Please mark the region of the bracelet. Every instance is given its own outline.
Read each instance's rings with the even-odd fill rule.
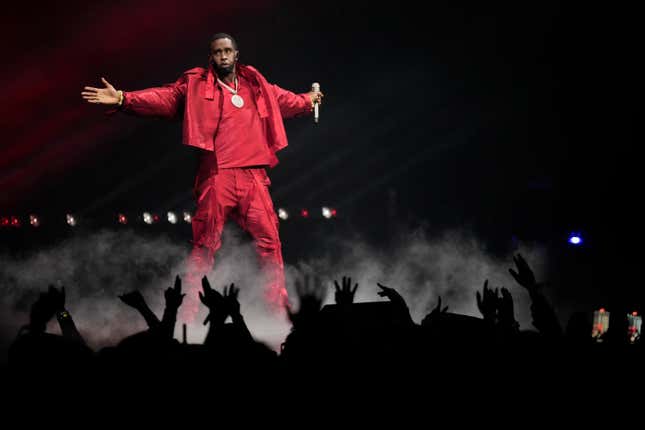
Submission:
[[[123,102],[124,97],[123,92],[122,90],[118,90],[119,96],[119,100],[117,104],[119,106],[121,106]]]

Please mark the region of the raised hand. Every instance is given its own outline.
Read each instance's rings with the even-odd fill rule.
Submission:
[[[32,316],[35,320],[47,322],[58,312],[65,309],[65,290],[63,286],[60,290],[50,284],[46,292],[40,294],[39,298],[32,308]]]
[[[536,279],[533,272],[530,267],[521,254],[517,254],[513,259],[515,263],[518,270],[517,272],[511,268],[508,269],[510,273],[516,281],[519,284],[531,292],[537,288],[537,284]]]
[[[205,275],[202,279],[202,283],[203,293],[199,291],[199,298],[204,305],[209,308],[210,312],[204,321],[205,326],[209,321],[219,323],[224,323],[228,315],[226,308],[226,302],[222,294],[212,288]],[[216,317],[215,321],[212,317]]]
[[[100,78],[105,87],[101,88],[86,86],[82,92],[82,97],[90,103],[106,105],[117,105],[121,101],[122,93],[116,90],[105,78]]]
[[[174,286],[166,289],[164,293],[166,304],[160,326],[161,331],[167,339],[172,339],[176,321],[177,312],[183,301],[185,293],[182,293],[182,284],[180,276],[176,275]]]
[[[121,301],[130,306],[139,312],[142,316],[151,330],[159,325],[159,321],[156,315],[151,311],[146,302],[140,291],[136,290],[131,292],[123,294],[118,296]]]
[[[54,311],[60,311],[65,309],[65,288],[63,285],[60,290],[56,289],[53,285],[49,285],[47,296],[50,303]]]
[[[65,308],[65,288],[61,286],[60,290],[52,285],[49,285],[47,292],[41,293],[37,301],[33,304],[30,317],[30,326],[33,331],[44,332],[48,321],[56,314],[57,318],[63,337],[83,343],[85,342],[77,329],[70,314]]]
[[[407,308],[407,304],[401,295],[394,289],[383,285],[377,282],[378,287],[382,289],[382,291],[379,291],[377,294],[382,297],[386,297],[392,302],[398,305],[401,305]]]
[[[445,306],[442,310],[441,308],[442,300],[440,296],[438,298],[438,302],[435,308],[427,315],[423,319],[421,324],[424,326],[430,323],[434,320],[439,318],[445,314],[447,313],[448,307],[449,306]]]
[[[414,324],[409,312],[407,304],[401,295],[394,289],[383,285],[377,282],[378,287],[382,290],[377,293],[380,297],[387,297],[393,304],[400,317],[407,323]]]
[[[240,289],[235,287],[235,283],[231,283],[229,287],[224,289],[224,298],[228,312],[231,317],[233,325],[237,328],[240,335],[240,340],[244,340],[253,342],[253,337],[244,321],[240,311],[240,304],[238,298]]]
[[[499,298],[499,292],[498,287],[494,290],[488,288],[488,280],[486,280],[484,284],[483,291],[483,295],[477,290],[476,295],[477,305],[484,318],[484,320],[496,322],[497,318],[497,314]]]
[[[202,288],[203,292],[198,293],[200,299],[203,304],[210,309],[212,308],[216,308],[223,303],[223,296],[217,291],[212,288],[206,276],[204,276],[201,281],[202,283]]]
[[[30,319],[29,328],[31,332],[44,332],[48,321],[54,316],[55,310],[49,305],[46,293],[40,293],[38,299],[32,304],[30,312]]]
[[[443,314],[447,313],[448,307],[449,306],[445,306],[442,310],[441,308],[442,300],[440,296],[438,298],[438,302],[435,308],[431,311],[430,315],[440,316],[438,315]]]
[[[562,329],[554,310],[546,298],[539,289],[544,283],[537,282],[533,272],[528,264],[519,253],[517,256],[513,258],[518,270],[517,272],[512,269],[508,269],[510,273],[519,284],[528,290],[532,301],[530,309],[533,320],[532,323],[540,332],[550,337],[560,337],[562,334]]]
[[[337,305],[343,306],[347,306],[352,304],[354,300],[355,293],[358,287],[358,283],[357,282],[352,289],[352,282],[351,277],[342,277],[342,288],[335,279],[334,281],[335,287],[335,301]]]
[[[141,293],[137,290],[117,296],[121,301],[135,309],[140,310],[147,306],[146,302]]]
[[[505,288],[501,288],[501,296],[498,300],[498,319],[500,324],[509,329],[513,330],[517,330],[519,326],[514,317],[514,305],[512,296],[509,290]]]
[[[178,274],[175,279],[174,287],[168,287],[164,292],[166,303],[166,307],[172,308],[176,310],[182,305],[183,299],[186,294],[182,294],[182,284],[181,279]]]
[[[225,287],[223,297],[224,298],[229,315],[233,317],[240,315],[240,304],[238,300],[239,288],[236,288],[234,283],[231,283],[229,287]]]
[[[298,327],[313,321],[320,310],[323,302],[322,291],[319,278],[314,277],[313,281],[311,275],[305,275],[304,278],[296,279],[295,284],[296,291],[299,298],[299,308],[297,312],[292,311],[290,307],[286,307],[288,316],[294,327]]]

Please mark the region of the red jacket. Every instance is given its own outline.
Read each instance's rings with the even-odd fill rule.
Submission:
[[[221,109],[224,98],[220,86],[215,84],[215,74],[211,66],[208,70],[199,66],[184,72],[177,81],[163,86],[128,92],[124,92],[124,100],[120,110],[131,114],[169,119],[178,118],[183,114],[183,144],[214,152],[214,139],[217,132],[222,110]],[[267,121],[267,143],[271,151],[272,157],[271,168],[278,163],[275,153],[288,145],[283,119],[312,111],[312,102],[306,93],[296,94],[269,83],[253,66],[237,64],[237,72],[252,83],[259,115]]]

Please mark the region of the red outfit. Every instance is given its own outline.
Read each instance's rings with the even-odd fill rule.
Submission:
[[[221,235],[226,220],[230,217],[253,236],[267,282],[266,292],[269,303],[280,306],[286,297],[283,263],[278,230],[278,221],[268,189],[270,181],[263,166],[275,166],[278,161],[274,153],[288,145],[283,119],[312,111],[308,94],[295,94],[270,83],[252,66],[238,65],[239,89],[238,94],[245,100],[242,109],[231,104],[231,93],[217,82],[213,69],[195,68],[187,71],[174,83],[159,87],[124,93],[123,111],[137,115],[170,118],[176,118],[183,110],[183,143],[203,149],[200,166],[195,180],[196,212],[192,220],[193,248],[188,260],[188,291],[181,309],[184,320],[193,321],[199,306],[197,291],[201,286],[200,278],[213,268],[214,255],[221,245]]]
[[[238,167],[270,165],[272,160],[270,150],[266,143],[264,124],[263,120],[259,117],[253,96],[252,89],[248,80],[240,77],[238,93],[244,101],[244,105],[240,109],[230,102],[231,94],[225,92],[220,124],[215,140],[215,151],[218,169]]]

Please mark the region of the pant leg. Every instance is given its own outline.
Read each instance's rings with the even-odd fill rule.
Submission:
[[[204,180],[196,186],[196,194],[197,204],[196,211],[192,219],[193,246],[186,262],[186,273],[183,284],[186,295],[180,309],[180,318],[185,322],[193,322],[200,308],[200,303],[198,294],[201,289],[201,278],[213,269],[215,252],[221,247],[221,237],[224,225],[231,211],[236,206],[235,181],[229,170],[223,169],[216,174]]]
[[[244,196],[240,199],[239,214],[235,219],[239,225],[253,237],[265,282],[264,294],[268,304],[274,308],[283,308],[288,298],[285,286],[284,267],[281,248],[281,242],[279,236],[279,223],[269,191],[270,181],[264,169],[240,169],[239,173],[241,178],[237,184],[245,184]]]

